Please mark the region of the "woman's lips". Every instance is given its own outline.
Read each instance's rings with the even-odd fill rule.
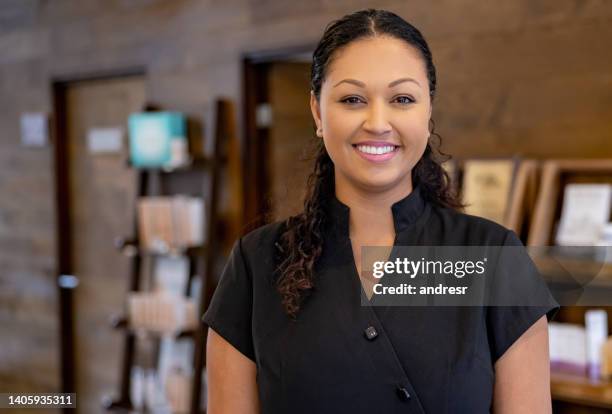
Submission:
[[[376,163],[380,163],[388,161],[396,155],[400,148],[399,146],[394,146],[394,149],[392,151],[382,154],[376,154],[366,153],[359,150],[356,145],[352,145],[354,149],[358,154],[360,156],[364,159]]]

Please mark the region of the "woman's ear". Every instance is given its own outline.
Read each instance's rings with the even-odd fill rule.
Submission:
[[[315,122],[317,129],[317,136],[322,137],[322,126],[320,112],[320,106],[313,91],[311,89],[310,94],[310,106],[313,118]]]

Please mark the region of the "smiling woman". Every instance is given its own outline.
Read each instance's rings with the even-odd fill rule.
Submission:
[[[361,191],[376,191],[387,190],[387,197],[394,198],[408,194],[412,188],[411,171],[422,156],[430,135],[428,127],[432,109],[431,93],[426,68],[419,50],[404,40],[382,34],[350,43],[338,52],[329,65],[326,75],[326,81],[322,83],[319,94],[311,90],[311,109],[318,128],[318,136],[323,137],[325,147],[334,165],[337,195],[341,198],[346,198],[345,192],[356,186]]]
[[[361,282],[361,246],[425,246],[522,245],[513,232],[491,221],[462,213],[431,137],[436,135],[433,130],[432,111],[436,87],[436,73],[430,49],[418,29],[390,11],[367,9],[345,16],[329,25],[313,54],[310,101],[319,147],[314,170],[309,179],[302,213],[250,232],[236,242],[204,320],[210,326],[207,353],[210,413],[434,413],[550,413],[547,322],[559,308],[554,301],[542,306],[470,307],[378,307],[369,302],[373,281]],[[542,304],[550,299],[543,281],[536,278],[527,281],[542,292]],[[518,282],[512,278],[504,284],[512,291]],[[526,252],[521,262],[531,263]]]

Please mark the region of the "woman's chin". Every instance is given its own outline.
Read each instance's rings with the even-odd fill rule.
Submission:
[[[390,189],[397,185],[401,185],[401,183],[405,181],[401,177],[396,174],[391,174],[385,173],[383,174],[379,174],[371,175],[367,177],[361,177],[360,181],[361,187],[370,191],[376,192],[377,191],[385,191]],[[407,176],[410,178],[410,175]]]

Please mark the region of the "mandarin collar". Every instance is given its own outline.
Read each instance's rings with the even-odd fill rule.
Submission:
[[[394,222],[395,233],[398,234],[414,224],[423,213],[425,209],[426,203],[423,197],[421,186],[418,185],[414,187],[412,192],[403,198],[392,204],[391,208]],[[328,228],[332,234],[341,237],[349,238],[350,207],[342,202],[332,193],[328,199],[327,212]]]

